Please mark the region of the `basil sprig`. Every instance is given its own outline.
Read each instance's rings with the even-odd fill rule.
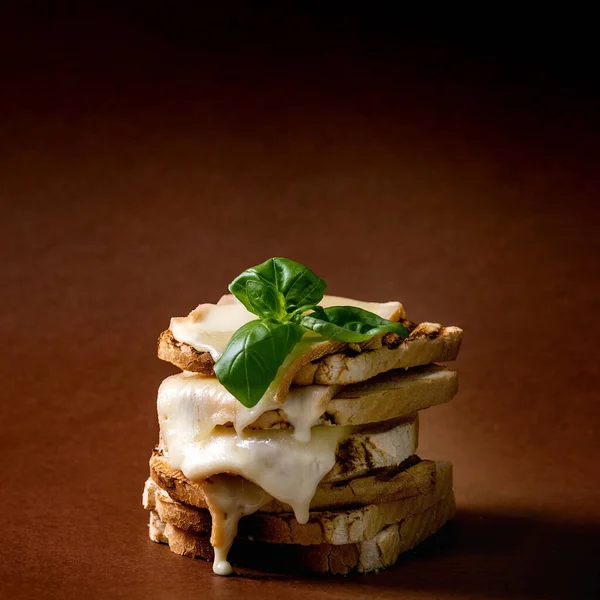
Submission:
[[[232,336],[223,354],[217,361],[214,368],[216,376],[223,386],[246,407],[253,407],[258,403],[274,379],[281,365],[305,333],[310,330],[327,339],[356,344],[383,333],[392,332],[407,338],[409,333],[402,324],[390,321],[363,309],[349,306],[323,308],[317,305],[322,300],[326,286],[325,282],[304,265],[285,258],[272,258],[263,263],[246,270],[230,284],[229,289],[247,309],[258,317],[239,328]]]

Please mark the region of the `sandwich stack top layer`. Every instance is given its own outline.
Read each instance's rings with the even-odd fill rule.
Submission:
[[[291,385],[343,385],[364,381],[380,373],[394,369],[411,367],[454,360],[458,353],[462,337],[462,330],[457,327],[447,327],[434,323],[424,323],[417,325],[404,319],[405,314],[402,305],[396,302],[384,303],[363,303],[350,299],[334,297],[324,297],[324,304],[338,303],[364,307],[389,320],[402,320],[409,332],[409,337],[405,339],[390,333],[378,336],[359,344],[325,340],[315,334],[307,333],[285,361],[269,390],[269,394],[275,402],[283,402]],[[161,334],[158,345],[158,356],[186,371],[214,376],[214,362],[220,355],[238,325],[255,319],[233,296],[224,296],[218,304],[202,304],[186,318],[172,318],[170,329]],[[232,313],[233,325],[227,325],[224,321],[228,313]]]

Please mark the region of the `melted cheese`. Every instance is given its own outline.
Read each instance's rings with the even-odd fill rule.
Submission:
[[[217,426],[232,423],[238,434],[242,434],[243,430],[267,411],[280,409],[291,425],[296,439],[303,442],[309,442],[311,427],[316,424],[323,413],[327,403],[341,388],[341,386],[322,386],[314,385],[290,389],[285,402],[282,404],[275,401],[273,395],[266,395],[255,407],[247,408],[237,401],[232,394],[225,389],[216,378],[193,373],[179,373],[164,380],[159,389],[158,398],[158,414],[162,430],[163,424],[175,410],[181,415],[181,423],[185,422],[192,428],[196,439],[205,439]]]
[[[233,333],[243,325],[258,317],[249,312],[237,299],[236,302],[215,304],[201,304],[185,318],[177,317],[171,319],[170,328],[176,340],[189,344],[197,350],[209,352],[215,361],[221,356]]]
[[[201,304],[186,317],[171,318],[170,329],[175,339],[189,345],[202,352],[209,352],[215,361],[222,355],[233,333],[243,325],[258,317],[251,313],[234,297],[230,295],[222,296],[218,304]],[[372,302],[366,302],[335,296],[325,296],[319,304],[325,308],[333,306],[352,306],[362,308],[387,319],[396,320],[403,314],[401,304],[397,302],[378,303]],[[320,340],[319,336],[314,336],[315,341]]]
[[[313,385],[303,387],[291,388],[284,403],[278,405],[293,428],[293,434],[298,441],[305,443],[309,442],[311,438],[311,431],[314,425],[318,423],[326,408],[327,403],[343,386],[323,386]]]
[[[338,442],[349,433],[349,429],[344,427],[318,426],[313,428],[310,441],[306,443],[298,442],[290,432],[285,430],[255,431],[249,432],[243,437],[238,436],[232,428],[217,427],[208,438],[198,439],[183,414],[175,411],[161,425],[164,452],[172,468],[181,470],[190,480],[202,480],[219,473],[238,474],[255,483],[272,496],[292,506],[299,522],[306,522],[308,515],[308,506],[320,480],[335,465],[335,455]]]
[[[310,503],[321,480],[335,465],[338,442],[349,434],[350,428],[321,426],[312,428],[310,440],[305,443],[299,442],[289,431],[283,430],[247,432],[244,437],[238,436],[233,428],[216,427],[207,438],[199,421],[191,420],[188,409],[179,410],[174,402],[163,414],[160,425],[163,451],[171,467],[180,470],[191,480],[201,481],[218,474],[237,474],[256,484],[243,491],[233,479],[222,479],[205,494],[211,514],[213,527],[211,541],[215,550],[214,572],[225,575],[231,571],[226,556],[236,534],[239,517],[257,510],[272,497],[291,506],[299,523],[308,522]]]
[[[272,497],[261,488],[253,483],[242,478],[225,475],[216,475],[208,480],[203,487],[205,498],[210,511],[212,520],[211,541],[214,551],[213,571],[219,575],[228,575],[232,573],[231,566],[227,560],[227,556],[237,532],[239,520],[243,516],[254,513],[270,501]]]

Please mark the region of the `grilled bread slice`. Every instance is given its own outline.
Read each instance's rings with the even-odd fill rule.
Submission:
[[[318,417],[310,425],[323,425],[354,426],[402,418],[421,410],[450,401],[458,391],[458,377],[456,372],[437,365],[428,365],[407,370],[395,370],[375,376],[367,381],[346,386],[314,386],[291,389],[317,391],[318,404],[307,406],[307,410]],[[165,387],[170,395],[177,399],[177,390],[181,389],[188,399],[198,405],[198,414],[205,412],[208,400],[205,395],[206,376],[181,373],[168,377],[160,388]],[[210,386],[209,391],[218,397],[215,410],[220,420],[213,419],[215,425],[231,425],[239,406],[237,400],[220,386]],[[288,404],[283,404],[280,409],[266,411],[247,427],[250,429],[287,429],[292,425],[286,412]]]
[[[363,382],[347,385],[327,403],[319,424],[342,425],[357,425],[397,419],[427,408],[448,402],[455,396],[458,390],[458,372],[436,365],[427,365],[406,370],[402,369],[390,371],[383,373]]]
[[[438,470],[435,462],[426,460],[422,461],[417,456],[412,456],[396,467],[360,477],[344,482],[320,483],[310,505],[311,510],[319,511],[336,509],[342,507],[375,504],[405,500],[430,493],[436,485]],[[187,479],[181,472],[170,468],[164,457],[156,454],[150,460],[151,476],[147,483],[144,498],[144,505],[147,509],[152,507],[148,499],[149,487],[155,484],[167,492],[171,498],[179,502],[203,509],[208,508],[204,493],[204,486],[210,485],[215,478],[240,476],[219,475],[198,483]],[[262,513],[288,513],[293,510],[289,505],[274,499],[260,509]]]
[[[282,403],[291,384],[300,385],[320,384],[329,385],[343,385],[364,381],[380,373],[401,368],[405,369],[435,362],[453,361],[459,352],[463,331],[457,327],[446,327],[433,323],[423,323],[419,325],[404,321],[411,334],[405,340],[394,334],[378,336],[362,345],[327,341],[312,346],[292,360],[276,392],[276,398]],[[186,371],[196,372],[206,375],[214,375],[214,361],[208,352],[199,352],[192,347],[175,339],[171,331],[167,330],[161,334],[158,344],[158,356]]]
[[[337,545],[326,543],[316,545],[274,544],[237,538],[230,553],[230,560],[237,565],[277,571],[309,571],[326,574],[347,574],[354,571],[362,573],[379,570],[393,565],[401,553],[409,550],[429,537],[441,528],[455,513],[454,496],[450,494],[435,504],[398,522],[385,527],[370,539],[359,542]],[[214,554],[208,537],[162,521],[154,510],[150,512],[150,539],[157,542],[167,543],[172,551],[181,555],[213,561]]]

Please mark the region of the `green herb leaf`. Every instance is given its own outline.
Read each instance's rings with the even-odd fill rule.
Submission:
[[[328,339],[345,342],[356,343],[364,341],[376,335],[389,332],[395,333],[403,337],[408,337],[408,332],[402,324],[390,321],[370,312],[357,307],[345,306],[325,308],[317,307],[314,312],[303,316],[298,320],[301,325],[318,333]]]
[[[245,283],[245,296],[249,305],[251,306],[251,312],[263,318],[273,318],[278,320],[285,315],[285,310],[280,295],[274,287],[252,279],[248,279]]]
[[[236,331],[230,340],[223,354],[216,363],[214,369],[218,379],[229,392],[246,407],[252,407],[258,403],[275,377],[279,368],[293,348],[301,338],[304,332],[303,328],[291,322],[278,322],[274,320],[255,320],[244,325]]]
[[[229,289],[234,296],[240,300],[247,310],[256,315],[262,318],[272,318],[278,320],[284,317],[286,312],[282,295],[278,292],[277,288],[265,280],[258,274],[249,269],[236,278],[230,285]]]
[[[303,312],[312,308],[322,299],[326,286],[326,282],[313,273],[308,267],[294,261],[283,258],[271,258],[263,263],[246,270],[230,284],[229,289],[244,305],[251,312],[263,318],[287,319],[294,312]]]
[[[407,338],[408,333],[402,324],[386,320],[373,313],[355,307],[343,306],[324,309],[318,306],[327,284],[304,265],[285,258],[272,258],[245,271],[230,284],[229,289],[251,313],[258,315],[259,319],[245,324],[233,334],[223,354],[214,367],[217,378],[244,406],[251,407],[257,404],[273,381],[285,359],[302,337],[306,330],[313,330],[328,339],[352,343],[361,342],[381,333],[392,332]]]

